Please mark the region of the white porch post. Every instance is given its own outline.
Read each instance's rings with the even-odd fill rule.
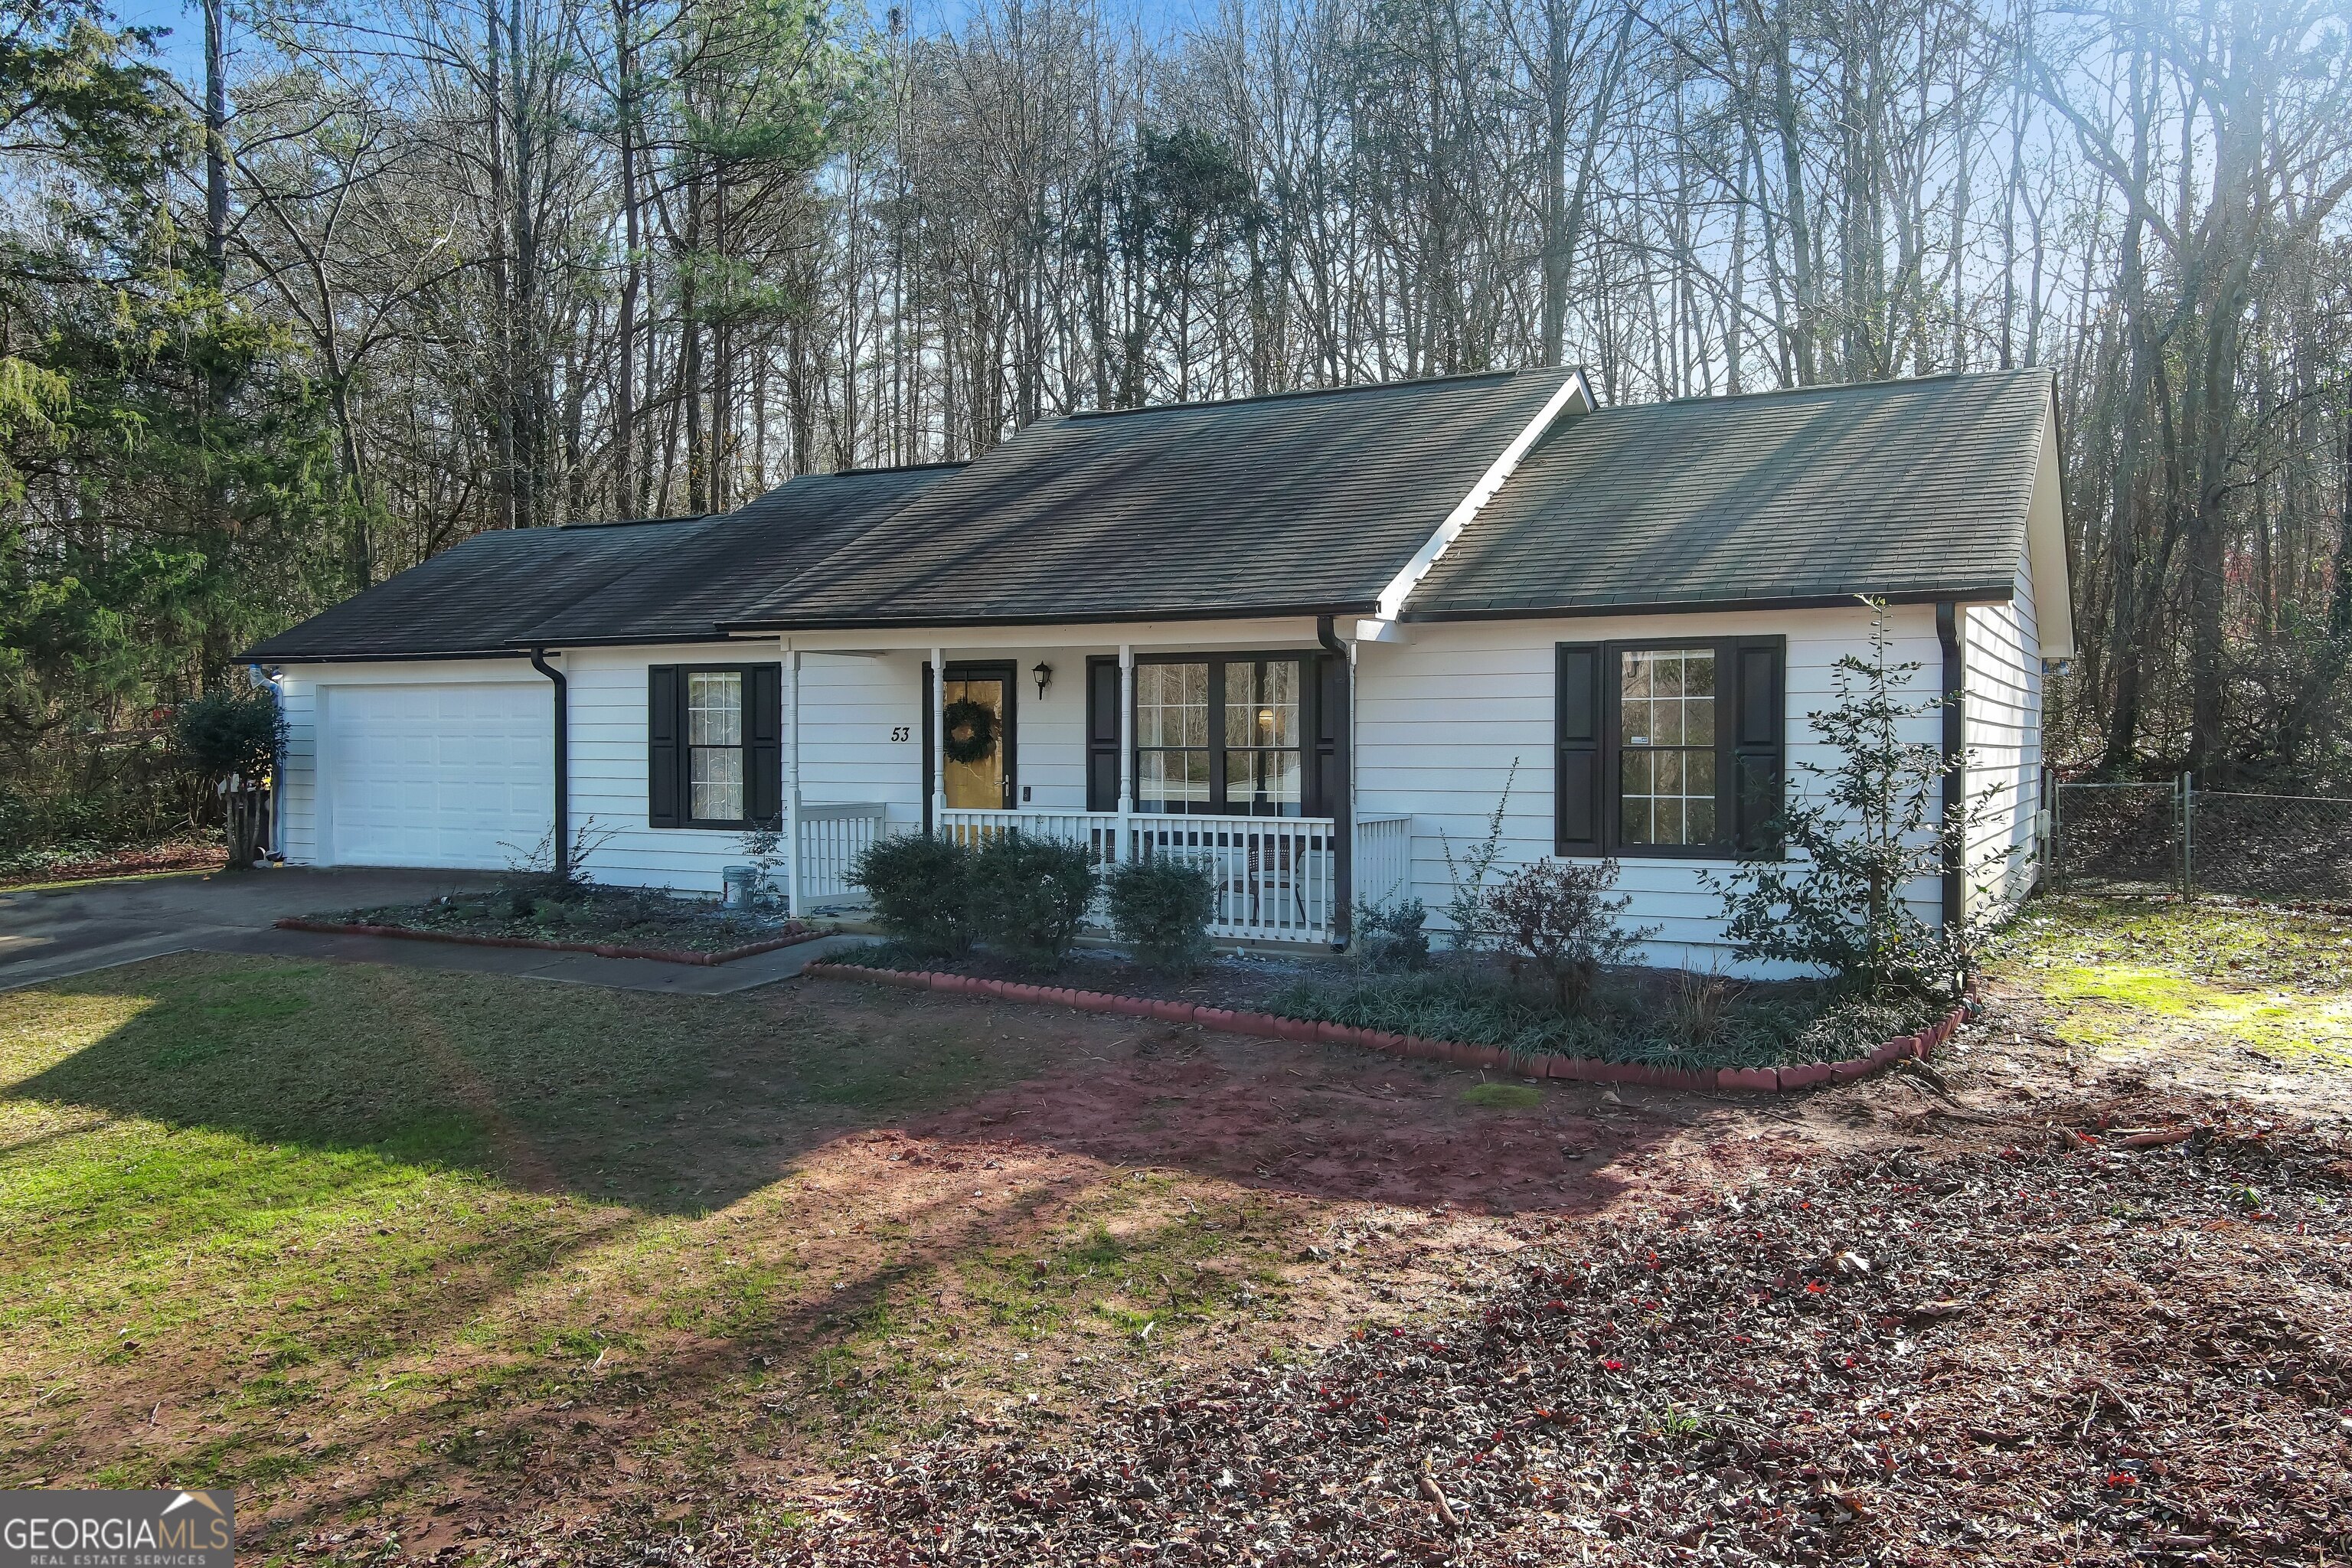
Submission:
[[[933,773],[931,820],[934,833],[943,833],[946,795],[944,782],[944,663],[942,647],[935,647],[929,651],[932,677],[930,693],[930,733],[929,762]]]
[[[1118,806],[1116,859],[1123,863],[1134,858],[1131,838],[1131,823],[1135,795],[1133,772],[1134,753],[1130,731],[1134,702],[1134,660],[1132,645],[1123,644],[1119,647],[1120,685],[1118,721],[1119,786]]]
[[[1350,899],[1360,899],[1359,880],[1363,865],[1357,769],[1357,692],[1359,681],[1360,641],[1351,637],[1348,642],[1347,713],[1345,722],[1347,802],[1349,830],[1349,891]],[[1351,941],[1353,933],[1353,909],[1333,911],[1344,920]]]
[[[787,739],[787,774],[785,798],[789,868],[787,909],[789,916],[797,919],[803,911],[802,752],[801,747],[802,678],[802,651],[792,647],[786,653],[789,707]]]

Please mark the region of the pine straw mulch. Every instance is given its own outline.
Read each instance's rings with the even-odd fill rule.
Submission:
[[[2352,1306],[2345,1149],[2320,1137],[2234,1121],[2166,1148],[2122,1148],[2125,1124],[2183,1120],[2139,1102],[2075,1106],[2063,1126],[1988,1126],[1971,1146],[1850,1152],[1688,1207],[1609,1226],[1556,1226],[1477,1317],[1363,1333],[1336,1351],[1187,1386],[1149,1388],[1053,1434],[982,1419],[873,1463],[816,1497],[789,1486],[665,1500],[659,1512],[506,1543],[515,1559],[681,1564],[1519,1563],[2324,1562],[2352,1550]]]

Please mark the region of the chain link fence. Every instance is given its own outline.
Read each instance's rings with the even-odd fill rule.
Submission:
[[[2049,794],[2054,805],[2049,869],[2054,885],[2067,889],[2124,893],[2211,893],[2279,901],[2352,902],[2352,799],[2201,790],[2186,775],[2168,781],[2123,783],[2060,783]]]

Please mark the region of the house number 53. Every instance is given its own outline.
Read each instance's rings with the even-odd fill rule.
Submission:
[[[910,738],[910,727],[906,725],[893,726],[889,736],[893,742],[907,742]]]

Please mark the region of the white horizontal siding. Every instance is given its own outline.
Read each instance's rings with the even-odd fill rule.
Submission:
[[[646,822],[648,668],[655,664],[782,660],[774,644],[744,643],[725,647],[579,650],[572,655],[572,807],[575,826],[591,818],[599,847],[585,864],[592,878],[617,884],[715,892],[724,866],[742,859],[740,837],[731,832],[649,827]],[[803,651],[799,734],[803,801],[882,803],[892,831],[914,830],[922,819],[923,651],[904,649],[867,653]],[[1016,798],[1042,810],[1084,807],[1084,672],[1087,653],[1116,649],[994,647],[970,658],[1016,663]],[[1041,660],[1053,669],[1045,694],[1039,698],[1033,670]],[[966,657],[963,649],[950,647],[950,663]]]
[[[1805,788],[1804,763],[1830,768],[1837,755],[1819,742],[1808,720],[1834,700],[1833,666],[1845,654],[1867,656],[1871,615],[1858,605],[1854,609],[1413,625],[1410,644],[1364,644],[1359,655],[1356,719],[1357,804],[1360,811],[1411,813],[1414,819],[1412,889],[1435,913],[1451,893],[1444,852],[1449,843],[1456,858],[1482,840],[1509,777],[1501,838],[1504,868],[1523,865],[1553,853],[1554,649],[1559,642],[1780,635],[1788,638],[1787,698],[1789,762],[1794,788]],[[1624,922],[1663,928],[1647,950],[1652,962],[1730,969],[1719,897],[1702,886],[1701,873],[1728,871],[1733,862],[1621,858],[1620,889],[1633,899]],[[1940,679],[1941,650],[1930,608],[1892,609],[1893,661],[1919,665],[1906,686],[1924,699]],[[1936,919],[1940,888],[1925,879],[1906,895],[1924,919]],[[1934,743],[1940,722],[1929,714],[1916,721],[1915,738]]]
[[[1972,917],[1987,917],[2030,892],[2036,871],[2036,820],[2042,806],[2042,668],[2031,561],[2021,559],[2011,604],[1970,606],[1964,612],[1966,793],[1979,818],[1971,826],[1967,856],[1969,909]]]

